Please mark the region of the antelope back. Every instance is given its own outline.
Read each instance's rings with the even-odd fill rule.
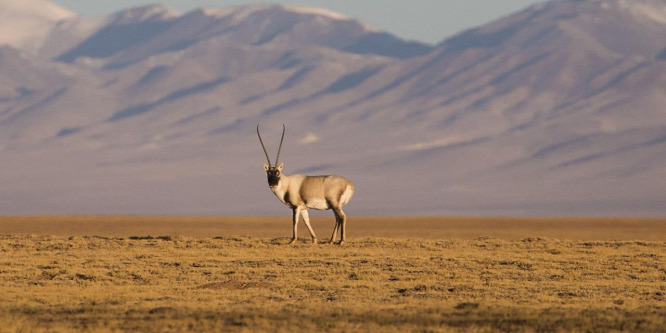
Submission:
[[[353,192],[353,186],[350,181],[343,177],[332,175],[325,176],[308,176],[304,179],[299,192],[302,199],[306,202],[314,200],[324,200],[334,206],[345,204],[349,201]]]

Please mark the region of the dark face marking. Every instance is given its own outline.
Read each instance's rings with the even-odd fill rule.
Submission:
[[[266,170],[267,174],[268,183],[270,187],[275,187],[278,185],[281,175],[281,171],[274,167],[270,167],[267,171]]]

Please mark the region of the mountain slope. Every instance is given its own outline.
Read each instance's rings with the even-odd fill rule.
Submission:
[[[553,1],[527,10],[482,27],[465,32],[444,42],[427,58],[404,64],[397,71],[377,80],[387,83],[336,111],[339,117],[354,117],[379,121],[401,120],[415,126],[414,134],[404,137],[406,153],[393,161],[416,160],[412,174],[424,175],[422,182],[438,181],[443,189],[436,196],[439,202],[454,202],[451,209],[476,201],[494,211],[506,206],[506,213],[558,212],[595,214],[601,211],[609,214],[650,212],[660,214],[666,186],[663,176],[665,120],[663,109],[666,65],[658,56],[666,31],[663,23],[636,17],[636,9],[621,1]],[[634,2],[642,8],[653,5],[663,9],[663,2]],[[449,160],[464,161],[464,166]],[[420,184],[410,190],[419,191]],[[427,170],[446,170],[440,173]]]
[[[375,31],[359,22],[338,14],[292,5],[262,5],[219,8],[205,8],[182,15],[176,14],[164,7],[154,5],[120,12],[115,14],[110,23],[79,45],[57,58],[62,61],[71,62],[80,57],[107,58],[106,68],[119,68],[138,62],[148,57],[158,54],[183,50],[195,44],[214,40],[232,45],[276,47],[290,49],[318,46],[336,49],[343,49],[352,53],[375,54],[403,58],[428,53],[432,48],[422,44],[405,42],[389,34]]]
[[[23,0],[19,1],[5,0],[0,0],[0,45],[7,45],[33,52],[37,51],[41,46],[51,29],[60,21],[73,17],[75,14],[47,0]]]
[[[42,54],[31,55],[6,47],[0,51],[0,148],[4,172],[0,178],[7,190],[0,197],[9,213],[280,214],[282,208],[266,188],[262,153],[254,132],[258,122],[273,158],[283,122],[288,128],[281,157],[288,173],[343,174],[353,180],[358,191],[349,207],[350,214],[468,214],[663,215],[666,192],[666,116],[663,110],[666,82],[666,18],[663,1],[649,0],[549,1],[450,38],[435,47],[404,41],[336,13],[299,6],[263,5],[200,9],[181,15],[159,5],[134,8],[96,19],[73,17],[54,27]]]

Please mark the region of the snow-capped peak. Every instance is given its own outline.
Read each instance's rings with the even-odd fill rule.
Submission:
[[[209,17],[230,19],[229,24],[238,24],[246,20],[252,16],[260,14],[268,16],[279,15],[287,13],[296,14],[300,16],[314,18],[320,22],[354,22],[366,32],[376,32],[380,30],[347,16],[330,10],[300,5],[286,4],[253,4],[251,5],[242,5],[219,7],[207,7],[197,10],[197,12]]]
[[[75,16],[76,14],[48,0],[23,0],[19,1],[11,0],[0,0],[0,16],[3,20],[10,16],[27,16],[36,17],[51,21],[57,21]]]
[[[179,16],[182,14],[163,5],[153,4],[155,5],[150,5],[132,8],[118,12],[112,15],[112,21],[119,24],[151,20],[162,20],[174,18]]]
[[[202,9],[205,15],[210,16],[223,17],[233,15],[238,20],[242,20],[256,13],[269,10],[276,10],[321,16],[337,20],[349,20],[350,18],[342,14],[324,9],[304,6],[300,5],[282,4],[254,4],[252,5],[242,5],[219,7],[207,7]]]
[[[606,0],[601,3],[602,8],[607,9],[617,8],[619,10],[631,13],[634,16],[661,24],[666,24],[666,1],[660,0]]]
[[[51,28],[59,21],[71,18],[76,17],[74,13],[55,4],[47,0],[23,0],[19,1],[11,0],[0,0],[0,45],[8,45],[29,52],[33,52],[39,48],[44,41]]]
[[[331,19],[340,20],[351,20],[348,16],[332,11],[326,9],[297,5],[286,4],[281,6],[289,11],[295,12],[303,14],[308,14],[326,17]]]
[[[198,10],[206,16],[220,18],[226,17],[232,15],[238,20],[243,20],[260,10],[268,8],[274,5],[266,5],[263,4],[259,5],[254,5],[250,6],[244,5],[231,6],[219,7],[205,7]]]

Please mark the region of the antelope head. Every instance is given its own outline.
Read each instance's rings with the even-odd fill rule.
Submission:
[[[283,141],[286,128],[283,123],[283,131],[282,136],[277,155],[275,163],[276,166],[271,166],[271,162],[267,151],[259,132],[259,125],[257,125],[257,133],[261,144],[267,159],[268,164],[264,164],[264,168],[267,173],[268,184],[271,189],[278,187],[280,180],[282,176],[283,162],[278,165],[280,153]]]

